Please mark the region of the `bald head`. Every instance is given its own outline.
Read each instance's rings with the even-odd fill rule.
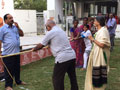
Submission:
[[[46,24],[46,27],[48,31],[52,29],[52,27],[54,27],[56,25],[54,21],[49,19]]]
[[[55,22],[54,21],[49,19],[46,24],[47,27],[47,25],[50,26],[55,25]]]

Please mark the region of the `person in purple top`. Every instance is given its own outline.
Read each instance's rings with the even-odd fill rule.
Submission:
[[[109,32],[110,36],[111,48],[110,50],[113,51],[114,41],[115,36],[115,32],[117,25],[116,19],[114,17],[112,13],[108,16],[110,17],[107,23],[107,25]]]

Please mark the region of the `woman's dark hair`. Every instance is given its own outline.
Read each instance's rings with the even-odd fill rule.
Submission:
[[[80,23],[79,22],[77,19],[74,19],[73,22],[74,25],[74,22]]]
[[[83,20],[87,20],[88,22],[88,17],[84,17]]]
[[[11,15],[9,14],[5,14],[4,17],[4,22],[6,20],[8,15]]]
[[[91,18],[90,21],[94,21],[94,18]]]
[[[101,27],[105,26],[105,17],[101,16],[97,16],[96,19],[100,24],[100,26],[103,26]]]
[[[89,25],[85,24],[84,26],[88,28],[86,29],[89,29]]]

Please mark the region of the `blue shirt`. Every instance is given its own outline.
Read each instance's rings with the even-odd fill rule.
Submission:
[[[113,34],[115,34],[116,26],[117,28],[117,23],[115,18],[111,18],[113,19],[109,19],[107,23],[108,28],[110,35]]]
[[[74,32],[74,28],[72,28],[71,27],[70,32]]]
[[[20,42],[19,33],[17,27],[13,25],[11,28],[8,24],[5,24],[4,26],[0,28],[0,40],[1,40],[3,44],[3,48],[2,55],[7,55],[16,53],[20,52]]]

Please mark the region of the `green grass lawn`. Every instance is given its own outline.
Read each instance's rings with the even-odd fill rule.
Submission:
[[[32,63],[28,65],[23,66],[21,69],[21,79],[27,83],[29,85],[23,86],[16,86],[14,85],[13,89],[16,90],[53,90],[52,81],[52,75],[54,64],[54,58],[52,57],[48,57],[50,58],[46,58],[42,60]],[[108,80],[108,85],[107,90],[120,90],[120,40],[118,39],[117,38],[115,45],[114,51],[111,53],[110,64],[110,69],[111,67]],[[77,73],[77,81],[78,79],[79,90],[84,90],[84,86],[85,76],[86,71],[80,71],[80,69],[76,69]],[[65,82],[65,90],[70,90],[70,84],[69,79],[66,73]],[[0,90],[4,90],[4,82],[0,82]]]

